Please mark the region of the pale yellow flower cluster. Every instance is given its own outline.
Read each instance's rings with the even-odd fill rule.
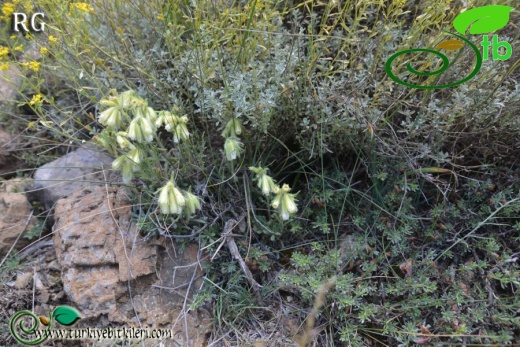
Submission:
[[[30,69],[34,71],[34,72],[38,72],[40,68],[41,63],[34,61],[30,62],[25,62],[20,64],[22,67]]]
[[[171,111],[161,111],[156,113],[154,109],[148,106],[146,101],[137,95],[136,91],[130,90],[117,95],[101,100],[100,104],[109,107],[98,115],[98,119],[101,124],[116,131],[116,141],[121,150],[129,151],[114,160],[113,165],[114,169],[122,171],[123,175],[123,180],[127,183],[132,179],[133,173],[140,170],[140,165],[145,156],[143,148],[147,143],[151,143],[156,137],[156,133],[158,128],[164,125],[166,130],[173,134],[173,139],[174,143],[188,139],[190,135],[187,126],[188,120],[187,116],[177,116],[180,111],[176,106]],[[106,139],[99,136],[95,138],[105,147],[110,147],[110,139]]]
[[[180,116],[180,110],[174,106],[171,111],[160,111],[157,119],[154,124],[158,127],[164,125],[166,130],[172,134],[174,143],[178,143],[182,140],[187,140],[190,136],[189,132],[187,128],[188,118],[186,115]]]
[[[406,0],[394,0],[394,3],[393,1],[394,6],[400,8],[404,7],[405,3],[406,5]]]
[[[295,202],[295,198],[296,194],[290,194],[290,189],[289,185],[285,184],[280,188],[275,186],[274,192],[276,195],[272,203],[272,207],[278,209],[279,213],[283,220],[288,220],[291,214],[297,213],[297,207]]]
[[[267,175],[267,168],[258,167],[254,167],[252,166],[248,168],[254,173],[255,173],[255,179],[257,182],[258,186],[262,191],[263,195],[268,195],[273,192],[274,192],[276,186],[273,180],[270,176]]]
[[[51,44],[55,44],[59,42],[59,39],[53,36],[54,35],[50,35],[49,34],[48,39]]]
[[[263,194],[267,196],[271,193],[276,194],[271,204],[272,207],[278,210],[280,217],[284,220],[288,220],[291,215],[297,212],[296,200],[295,199],[296,194],[290,194],[290,188],[288,184],[283,184],[282,188],[275,184],[272,178],[267,175],[267,169],[260,167],[249,167],[250,170],[255,173],[258,186],[262,191]]]
[[[201,208],[199,200],[196,196],[191,193],[187,191],[182,191],[174,185],[174,183],[170,180],[163,187],[158,190],[159,196],[158,200],[158,204],[163,214],[180,214],[184,211],[189,215],[194,213]]]
[[[83,2],[75,2],[77,3],[72,3],[70,6],[70,8],[74,10],[76,9],[80,11],[90,13],[94,13],[94,9],[89,3]]]
[[[4,2],[2,5],[1,10],[1,14],[0,19],[6,20],[10,20],[13,13],[16,11],[17,5],[22,5],[25,12],[28,13],[32,11],[33,7],[32,0],[13,0],[10,2]]]
[[[129,183],[135,173],[142,173],[150,168],[150,151],[155,150],[155,146],[151,141],[158,140],[157,131],[163,125],[165,130],[173,134],[173,143],[188,140],[190,134],[187,128],[188,116],[182,114],[180,108],[175,106],[169,111],[161,111],[157,112],[149,106],[146,100],[138,96],[136,92],[131,89],[120,94],[113,90],[113,95],[100,101],[101,105],[109,107],[99,114],[98,119],[101,124],[108,128],[94,138],[107,149],[118,147],[117,151],[123,153],[112,162],[112,169],[122,172],[124,183]],[[173,173],[170,180],[156,192],[158,196],[158,205],[162,214],[178,214],[185,213],[188,217],[201,208],[199,199],[190,192],[179,189],[174,182]]]
[[[5,56],[9,54],[9,50],[8,47],[2,46],[0,46],[0,59],[1,59]]]
[[[33,106],[37,105],[35,106],[41,105],[41,104],[43,101],[43,95],[39,93],[37,94],[35,94],[32,98],[30,102],[29,100],[29,105]]]
[[[241,155],[243,151],[243,145],[238,136],[242,134],[242,122],[239,118],[232,117],[227,123],[221,135],[226,138],[224,146],[224,152],[227,160],[230,161],[237,159]]]

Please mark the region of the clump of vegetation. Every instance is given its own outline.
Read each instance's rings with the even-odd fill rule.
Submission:
[[[79,143],[92,140],[114,156],[113,169],[120,171],[135,203],[134,218],[147,238],[159,234],[183,240],[197,240],[212,256],[205,285],[192,306],[213,302],[218,333],[234,334],[270,320],[260,305],[279,307],[275,313],[311,324],[297,335],[319,345],[482,344],[511,344],[520,337],[517,296],[520,278],[517,262],[520,238],[518,168],[520,90],[516,55],[507,61],[485,61],[475,78],[451,89],[419,90],[396,84],[385,72],[385,61],[399,50],[437,46],[448,34],[456,15],[466,9],[486,5],[483,1],[319,1],[259,0],[246,2],[212,1],[100,1],[91,3],[42,0],[37,5],[49,21],[46,32],[27,37],[8,35],[0,50],[0,68],[16,65],[25,74],[18,103],[33,113],[26,127],[42,136]],[[250,289],[250,282],[220,245],[224,223],[230,217],[243,222],[248,241],[237,244],[261,289]],[[415,81],[439,85],[466,75],[475,60],[470,49],[446,53],[453,66],[440,77],[408,77]],[[419,70],[435,69],[441,64],[431,57],[419,57],[413,66]],[[498,33],[514,47],[520,43],[510,25]],[[10,9],[25,6],[25,2],[13,0],[3,5],[4,25]],[[33,48],[36,58],[23,61],[17,52]],[[405,74],[405,58],[395,60],[396,74]],[[478,46],[479,37],[468,38]]]
[[[463,193],[459,196],[432,201],[428,193],[429,187],[420,177],[399,178],[393,174],[379,187],[374,185],[365,189],[342,186],[352,192],[346,202],[353,214],[337,231],[337,235],[303,245],[291,254],[290,263],[278,274],[285,294],[299,298],[306,308],[311,306],[322,287],[332,277],[335,282],[319,315],[318,322],[329,322],[329,340],[338,340],[353,346],[364,346],[370,341],[378,341],[385,345],[406,345],[414,343],[432,345],[459,344],[493,344],[506,345],[515,342],[519,331],[515,322],[518,305],[515,298],[518,288],[518,257],[520,195],[518,181],[500,189],[490,180],[460,182]],[[308,314],[300,309],[293,309],[292,314],[303,319]]]

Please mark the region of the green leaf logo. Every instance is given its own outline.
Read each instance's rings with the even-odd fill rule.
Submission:
[[[484,6],[471,9],[460,14],[456,17],[453,23],[456,30],[463,35],[466,35],[467,28],[471,34],[481,34],[493,32],[506,26],[509,20],[509,13],[515,8],[501,5],[490,5],[488,6]]]
[[[52,313],[52,318],[56,321],[62,325],[69,326],[73,325],[76,321],[80,319],[80,312],[75,309],[75,308],[68,306],[57,306]]]

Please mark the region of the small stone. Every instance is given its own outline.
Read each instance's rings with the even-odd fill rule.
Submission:
[[[37,295],[37,299],[38,303],[48,303],[50,298],[50,295],[48,291],[47,290],[43,290]]]
[[[37,272],[34,277],[35,285],[36,290],[41,291],[45,291],[47,290],[47,286],[44,283],[40,274],[40,273]]]
[[[28,287],[30,285],[29,284],[33,278],[33,273],[29,272],[21,272],[23,273],[18,273],[16,279],[15,283],[15,287],[18,289],[23,289]]]

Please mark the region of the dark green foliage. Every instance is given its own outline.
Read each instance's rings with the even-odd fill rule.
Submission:
[[[520,203],[520,185],[517,181],[499,189],[489,181],[476,178],[459,180],[461,195],[453,193],[442,199],[428,193],[428,183],[420,190],[415,187],[421,185],[421,177],[412,177],[406,180],[393,175],[385,179],[385,186],[392,187],[382,196],[384,206],[377,206],[371,196],[378,196],[375,190],[370,196],[353,189],[348,204],[353,206],[351,223],[339,228],[341,236],[336,239],[321,237],[321,241],[297,248],[292,254],[290,266],[279,274],[279,285],[283,288],[296,288],[302,304],[311,306],[322,285],[330,278],[336,276],[336,284],[327,296],[327,301],[320,314],[319,322],[330,326],[331,340],[344,341],[353,346],[363,346],[370,341],[380,341],[391,346],[422,341],[430,345],[477,344],[513,344],[520,335],[520,321],[515,316],[520,306],[517,299],[520,286],[520,275],[518,261],[520,234],[518,230]],[[360,200],[367,200],[368,208],[356,209]]]

